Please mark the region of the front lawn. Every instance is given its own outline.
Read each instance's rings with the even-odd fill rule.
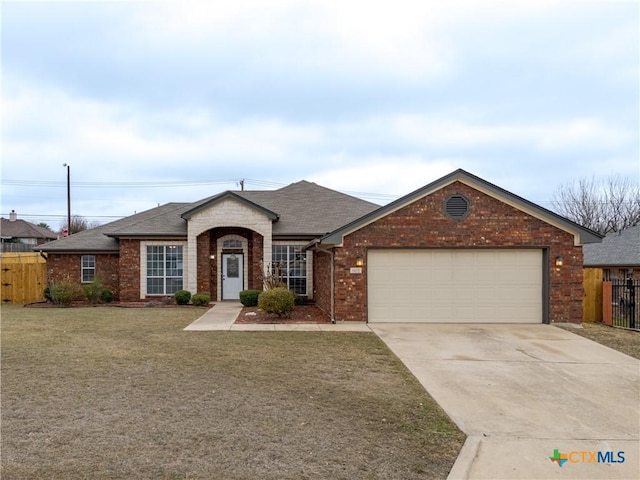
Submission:
[[[203,313],[204,309],[154,308],[131,309],[107,307],[56,309],[42,309],[2,306],[2,479],[123,479],[427,479],[446,478],[465,438],[401,363],[373,333],[265,332],[185,332],[181,329]]]

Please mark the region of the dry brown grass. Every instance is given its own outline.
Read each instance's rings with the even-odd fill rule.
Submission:
[[[445,479],[465,438],[400,362],[374,334],[361,333],[272,332],[185,332],[181,330],[202,313],[202,309],[131,309],[109,308],[37,309],[2,306],[2,479],[124,479],[417,479]]]
[[[577,334],[619,351],[640,360],[640,332],[612,327],[599,323],[583,323],[581,328],[565,328],[571,332]]]

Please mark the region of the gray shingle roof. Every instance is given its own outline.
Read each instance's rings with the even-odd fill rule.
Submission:
[[[57,239],[57,234],[48,229],[20,219],[10,220],[3,217],[0,220],[0,236],[7,238],[25,238],[48,239]]]
[[[583,246],[584,260],[584,265],[595,267],[620,266],[640,266],[640,224],[626,229],[622,231],[609,234],[604,238],[600,244],[591,244]]]
[[[278,214],[280,219],[273,225],[273,234],[284,236],[304,235],[313,237],[323,235],[379,208],[379,205],[350,196],[307,181],[300,181],[274,191],[247,191],[235,193]]]
[[[259,208],[273,218],[277,218],[273,225],[273,236],[305,238],[316,238],[379,208],[378,205],[305,181],[300,181],[275,191],[245,191],[225,192],[191,203],[169,203],[92,229],[77,233],[65,238],[39,246],[43,251],[58,252],[92,251],[97,252],[118,252],[117,237],[138,237],[142,238],[175,237],[187,238],[187,220],[192,212],[213,203],[218,199],[229,196],[243,199]]]

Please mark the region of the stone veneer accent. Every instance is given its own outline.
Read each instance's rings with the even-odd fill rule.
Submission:
[[[209,230],[221,227],[235,227],[253,230],[263,237],[263,258],[268,259],[267,264],[272,256],[272,221],[264,214],[234,199],[225,199],[204,210],[195,213],[189,220],[188,224],[187,271],[185,289],[194,292],[198,290],[198,253],[197,244],[199,235]]]

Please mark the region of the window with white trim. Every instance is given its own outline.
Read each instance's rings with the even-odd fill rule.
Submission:
[[[183,247],[180,245],[148,245],[146,248],[146,259],[147,295],[172,295],[178,291],[183,289]]]
[[[95,255],[83,255],[81,259],[81,279],[82,283],[89,283],[93,281],[95,277],[96,266]]]
[[[272,245],[272,261],[273,265],[279,267],[282,280],[288,287],[292,291],[300,295],[307,295],[307,253],[303,245],[276,245]]]

